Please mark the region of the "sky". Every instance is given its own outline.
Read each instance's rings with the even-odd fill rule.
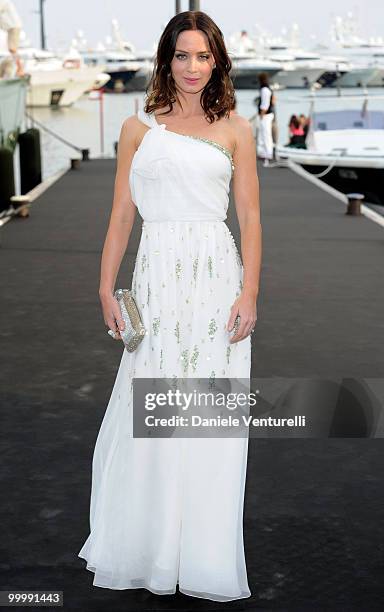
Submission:
[[[257,25],[277,36],[281,34],[282,28],[289,28],[294,21],[299,25],[302,46],[313,48],[313,41],[327,42],[329,30],[332,19],[335,15],[345,16],[350,10],[357,16],[361,34],[365,36],[384,36],[384,2],[380,0],[322,0],[320,9],[314,10],[320,4],[309,0],[273,0],[269,2],[246,0],[237,0],[233,2],[226,0],[200,0],[200,9],[210,15],[218,25],[226,38],[235,31],[246,29],[251,34]],[[118,18],[123,38],[133,43],[137,49],[145,49],[152,50],[166,24],[174,14],[175,2],[171,0],[149,0],[138,2],[126,0],[45,0],[45,22],[48,48],[67,47],[77,30],[81,29],[90,44],[95,44],[111,33],[111,18]],[[13,0],[22,20],[24,29],[34,46],[40,46],[39,21],[38,12],[40,0]],[[181,10],[188,10],[190,3],[186,0],[181,0]]]

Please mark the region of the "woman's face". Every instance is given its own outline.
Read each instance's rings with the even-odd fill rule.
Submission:
[[[180,33],[177,39],[174,55],[171,64],[171,71],[177,88],[186,93],[196,93],[203,89],[210,79],[215,61],[213,55],[210,50],[207,37],[201,30],[188,30]]]

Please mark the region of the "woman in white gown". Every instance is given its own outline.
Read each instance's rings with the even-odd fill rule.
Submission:
[[[94,574],[93,585],[114,589],[145,588],[159,595],[180,592],[221,602],[249,597],[243,538],[243,508],[249,437],[219,438],[135,438],[132,434],[132,381],[134,377],[195,378],[250,378],[252,332],[255,324],[261,252],[261,233],[255,147],[251,128],[247,120],[232,112],[234,98],[232,83],[228,75],[231,66],[220,30],[204,12],[186,12],[176,15],[166,27],[159,43],[152,85],[145,109],[125,120],[121,130],[112,214],[102,257],[100,294],[106,326],[118,332],[123,324],[117,302],[113,296],[117,274],[138,208],[144,222],[131,286],[148,333],[133,354],[124,350],[112,392],[94,449],[90,511],[90,533],[79,553]],[[242,239],[242,260],[225,222],[232,178]],[[240,316],[238,330],[234,329],[235,318]],[[215,120],[209,124],[207,114]]]

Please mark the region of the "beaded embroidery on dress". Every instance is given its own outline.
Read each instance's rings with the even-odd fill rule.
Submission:
[[[132,438],[132,377],[199,377],[208,378],[223,377],[250,378],[251,344],[250,336],[234,344],[229,343],[231,334],[225,329],[233,302],[241,291],[243,274],[241,258],[225,221],[229,202],[229,188],[233,170],[233,160],[229,151],[219,143],[170,131],[152,115],[140,110],[137,117],[149,128],[132,160],[129,182],[132,198],[144,222],[132,280],[132,289],[148,333],[134,354],[122,349],[122,356],[108,405],[97,438],[93,455],[90,509],[90,533],[78,555],[87,561],[87,569],[94,572],[93,585],[113,589],[145,588],[156,594],[173,594],[178,589],[188,595],[221,602],[249,597],[243,538],[243,508],[249,438]]]

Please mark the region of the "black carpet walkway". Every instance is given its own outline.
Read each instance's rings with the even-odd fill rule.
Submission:
[[[107,336],[98,297],[100,255],[111,208],[115,161],[96,159],[65,175],[32,205],[30,219],[14,219],[0,230],[2,306],[1,431],[2,530],[0,568],[2,589],[64,590],[64,610],[100,611],[161,610],[308,610],[367,611],[383,609],[384,594],[384,529],[383,442],[378,436],[383,394],[383,228],[364,218],[346,217],[341,203],[285,168],[260,169],[263,240],[263,263],[257,327],[253,337],[253,375],[270,395],[288,389],[288,396],[318,402],[318,391],[344,397],[344,407],[351,401],[364,426],[366,438],[250,439],[244,527],[248,575],[252,598],[222,604],[183,595],[157,596],[145,590],[115,591],[92,586],[93,573],[85,571],[85,562],[76,556],[87,535],[92,453],[123,350]],[[138,216],[116,286],[129,286],[141,229],[141,220]],[[227,222],[238,240],[233,202]]]

